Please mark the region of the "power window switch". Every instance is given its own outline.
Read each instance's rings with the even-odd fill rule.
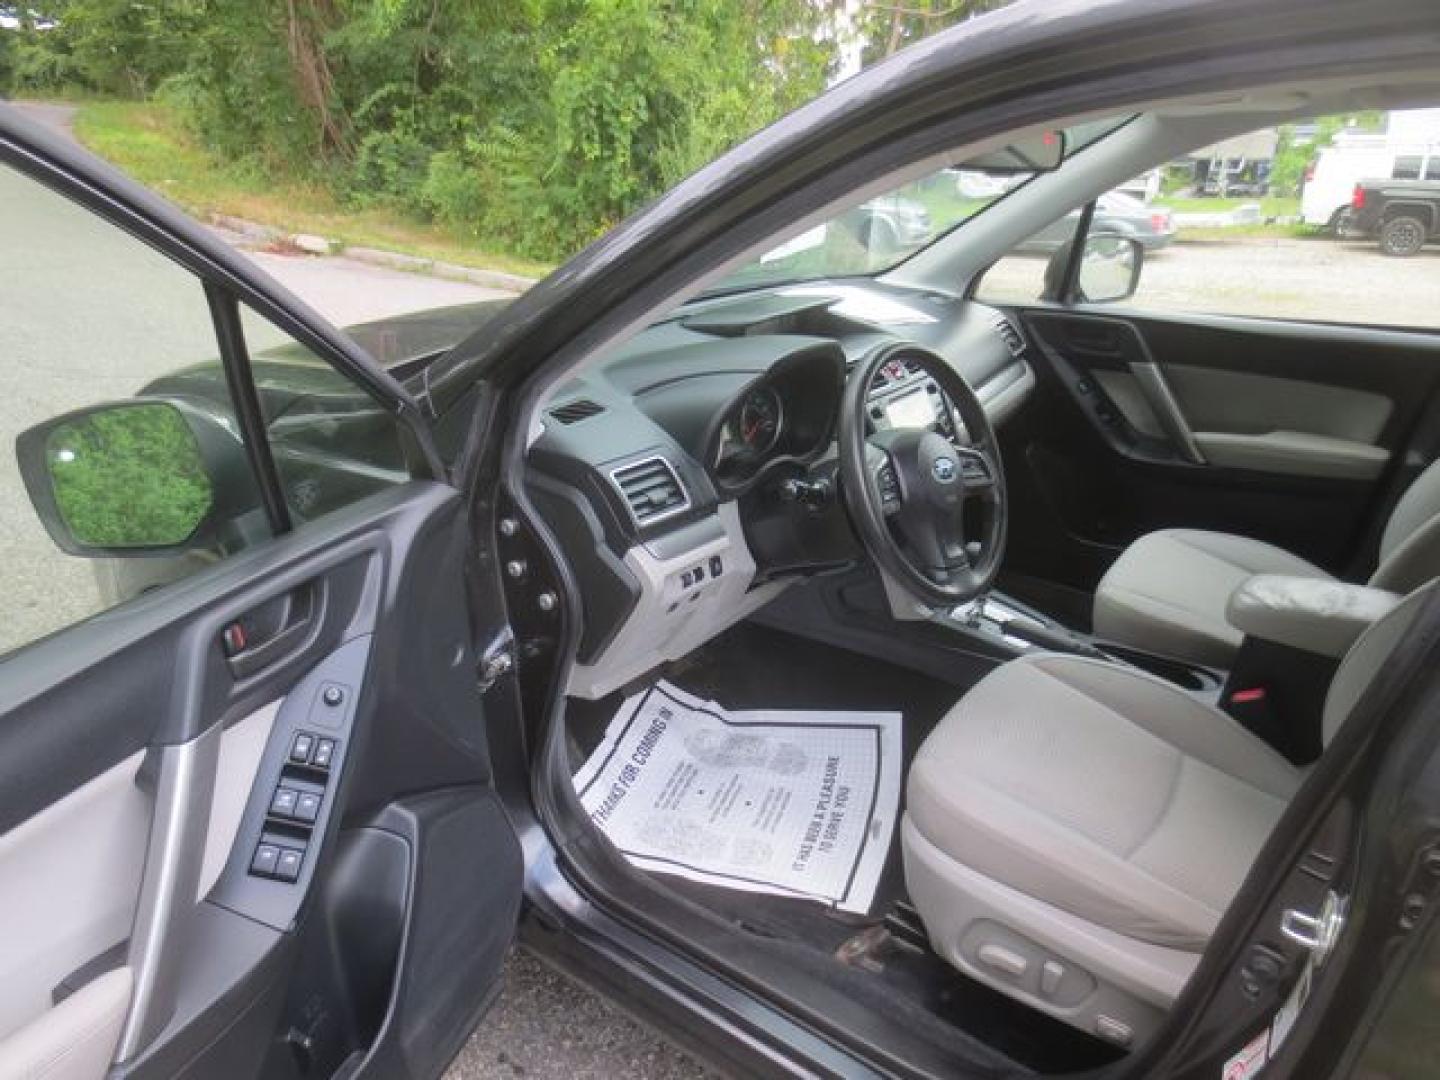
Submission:
[[[712,579],[720,577],[723,572],[723,562],[721,556],[715,555],[710,558],[709,565],[709,571]]]
[[[294,816],[299,793],[294,789],[279,786],[273,795],[269,810],[270,814],[278,817],[289,818]]]
[[[262,843],[256,848],[250,867],[250,873],[257,876],[268,877],[274,877],[281,850],[276,845]]]
[[[315,743],[315,739],[313,735],[307,732],[300,732],[295,735],[290,751],[289,758],[292,763],[305,764],[310,762]]]
[[[295,882],[298,878],[303,859],[303,850],[288,848],[280,848],[274,873],[276,879],[287,882]]]
[[[328,738],[318,738],[316,742],[313,754],[310,763],[318,769],[327,769],[331,766],[335,748],[335,740]]]
[[[317,819],[321,803],[321,796],[311,792],[301,792],[296,801],[294,811],[294,817],[298,820],[305,823],[312,823]]]

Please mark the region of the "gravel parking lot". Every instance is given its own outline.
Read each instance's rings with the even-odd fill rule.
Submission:
[[[1440,327],[1440,246],[1429,246],[1414,258],[1400,259],[1382,256],[1370,241],[1340,241],[1324,236],[1313,238],[1255,238],[1175,244],[1146,256],[1138,292],[1125,306],[1138,310],[1200,312],[1263,317],[1281,317],[1383,325]],[[981,298],[1009,302],[1033,301],[1041,292],[1047,257],[1027,255],[1007,257],[990,270],[978,293]]]

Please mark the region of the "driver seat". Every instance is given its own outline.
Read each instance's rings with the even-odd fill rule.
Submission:
[[[1041,654],[1005,663],[983,679],[953,707],[922,744],[909,773],[902,840],[907,886],[936,951],[955,967],[1006,994],[1121,1046],[1140,1040],[1158,1026],[1193,971],[1213,931],[1306,774],[1226,714],[1157,677],[1116,664],[1061,654]],[[1416,591],[1360,637],[1343,660],[1327,694],[1322,723],[1327,746],[1436,586],[1434,581]]]

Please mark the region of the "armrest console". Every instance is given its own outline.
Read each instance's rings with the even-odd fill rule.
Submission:
[[[1338,581],[1262,573],[1249,578],[1232,593],[1226,610],[1229,623],[1248,637],[1264,640],[1311,653],[1336,658],[1343,656],[1361,633],[1400,602],[1402,596],[1388,591]]]

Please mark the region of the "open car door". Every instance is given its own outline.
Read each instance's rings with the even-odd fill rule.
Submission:
[[[0,325],[1,442],[0,495],[4,505],[0,717],[0,1077],[398,1077],[439,1075],[492,999],[518,914],[522,874],[519,846],[494,789],[473,643],[503,624],[503,609],[472,594],[467,567],[477,553],[466,499],[440,479],[437,457],[406,393],[356,347],[240,257],[113,172],[0,110],[0,257],[8,285]],[[285,361],[262,366],[255,354],[280,340]]]

